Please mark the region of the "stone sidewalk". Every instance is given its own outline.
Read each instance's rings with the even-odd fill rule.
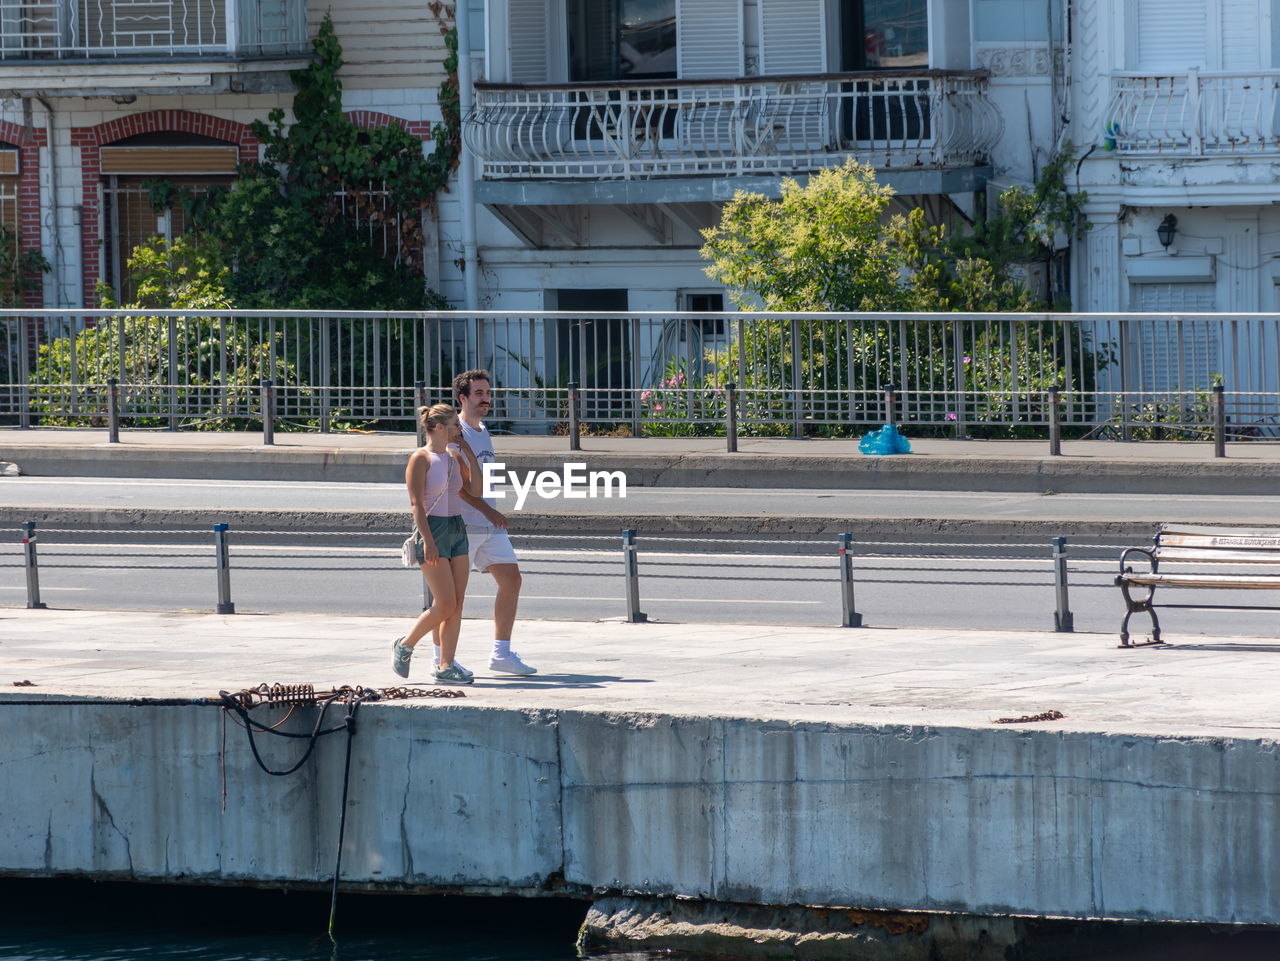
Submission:
[[[1059,710],[1065,718],[1031,724],[1036,730],[1272,740],[1280,736],[1280,639],[1169,634],[1169,645],[1118,650],[1115,635],[908,629],[846,629],[755,625],[627,624],[620,621],[521,621],[517,650],[541,672],[530,678],[490,675],[485,668],[489,620],[464,620],[459,659],[478,675],[464,702],[473,707],[753,718],[780,723],[903,725],[919,728],[995,729],[997,718],[1018,718]],[[401,683],[390,669],[390,644],[411,618],[77,611],[0,608],[0,697],[205,697],[266,683],[311,683],[322,689],[344,684],[380,687]],[[415,665],[410,684],[429,680],[425,659]],[[415,700],[407,704],[433,707],[460,702]]]

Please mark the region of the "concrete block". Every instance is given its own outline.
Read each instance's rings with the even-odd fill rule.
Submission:
[[[720,719],[563,713],[560,717],[564,787],[565,879],[591,887],[714,897],[726,854],[724,830],[723,728]]]

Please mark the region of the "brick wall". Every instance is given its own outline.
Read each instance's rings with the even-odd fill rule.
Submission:
[[[18,211],[18,232],[19,246],[22,251],[41,250],[40,151],[46,144],[46,131],[42,128],[27,129],[10,121],[0,121],[0,141],[15,145],[19,151]],[[40,306],[42,302],[42,290],[38,287],[24,294],[24,306]]]

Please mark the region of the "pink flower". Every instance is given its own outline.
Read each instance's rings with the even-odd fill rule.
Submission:
[[[946,415],[946,420],[953,421],[957,420],[957,415],[953,412],[948,412]]]
[[[660,402],[654,406],[654,412],[659,412],[663,410],[663,406]]]
[[[963,357],[963,363],[967,364],[971,363],[971,357],[967,355]]]
[[[641,393],[640,398],[643,402],[649,401],[653,395],[653,391],[646,390]]]

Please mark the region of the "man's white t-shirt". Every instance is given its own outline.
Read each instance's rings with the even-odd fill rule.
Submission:
[[[493,447],[491,436],[483,422],[479,428],[472,427],[460,419],[462,434],[474,453],[482,471],[486,463],[496,463],[496,457]],[[469,527],[492,528],[493,526],[481,512],[467,503],[463,502],[461,510],[464,523]],[[488,505],[496,509],[496,498],[484,498]]]

